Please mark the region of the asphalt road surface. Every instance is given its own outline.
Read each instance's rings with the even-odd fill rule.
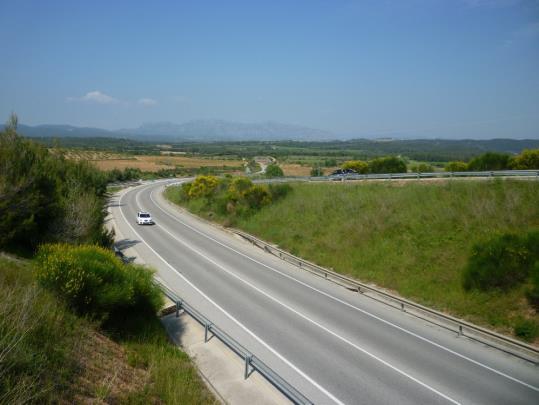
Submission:
[[[254,247],[230,233],[191,216],[166,201],[162,195],[165,181],[128,189],[114,200],[111,209],[115,227],[126,238],[122,243],[132,246],[146,263],[156,269],[163,282],[268,365],[315,403],[326,404],[539,404],[539,368],[532,364],[465,338],[345,289],[299,269]],[[136,226],[136,213],[140,210],[149,211],[155,220],[155,226]]]

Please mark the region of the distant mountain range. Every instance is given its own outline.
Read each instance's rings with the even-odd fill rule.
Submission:
[[[284,140],[304,140],[317,141],[336,139],[340,138],[331,132],[306,127],[273,122],[253,123],[245,123],[217,120],[198,120],[177,124],[166,122],[143,123],[139,128],[115,130],[114,131],[89,127],[78,127],[67,125],[41,125],[35,126],[19,125],[18,132],[29,137],[101,137],[124,138],[145,141],[214,141],[263,140],[267,141]]]

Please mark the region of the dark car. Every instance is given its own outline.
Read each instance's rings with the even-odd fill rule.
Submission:
[[[330,177],[340,178],[341,177],[345,177],[345,176],[357,174],[357,173],[355,170],[351,169],[337,169],[331,173]]]

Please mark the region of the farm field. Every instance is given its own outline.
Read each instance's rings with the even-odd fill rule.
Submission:
[[[186,168],[217,167],[239,168],[243,166],[244,162],[238,159],[227,159],[196,157],[191,157],[180,155],[166,156],[168,155],[132,155],[101,151],[68,150],[65,154],[65,158],[77,160],[85,160],[89,161],[101,170],[107,171],[115,169],[137,168],[143,171],[154,172],[163,169],[169,169],[178,166]]]

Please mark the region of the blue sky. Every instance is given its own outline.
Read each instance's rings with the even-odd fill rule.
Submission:
[[[150,121],[182,122],[194,119],[221,119],[246,122],[275,121],[324,129],[347,137],[397,135],[450,138],[539,137],[539,0],[478,0],[278,1],[78,1],[0,1],[0,117],[6,117],[14,110],[25,124],[57,123],[113,129],[134,127]]]

